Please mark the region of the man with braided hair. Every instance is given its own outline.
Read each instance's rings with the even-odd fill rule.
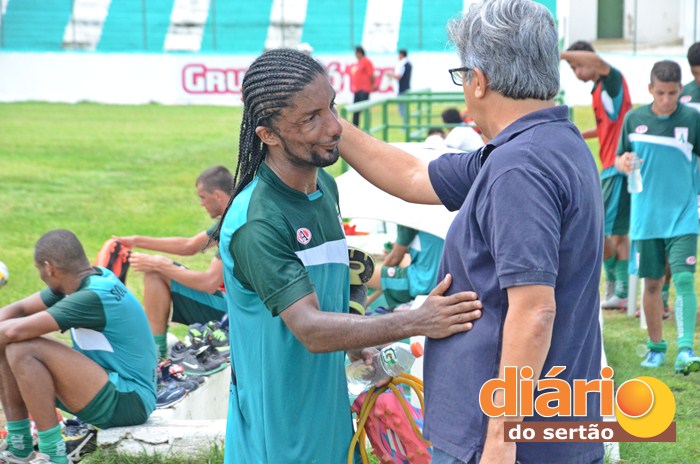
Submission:
[[[376,350],[370,347],[421,334],[439,338],[470,329],[482,306],[472,291],[443,297],[452,280],[447,276],[419,309],[377,317],[364,317],[348,313],[349,293],[349,257],[338,204],[338,189],[332,177],[321,169],[338,160],[338,145],[342,130],[335,107],[335,95],[324,67],[314,59],[296,50],[278,49],[265,52],[253,62],[245,76],[242,87],[244,107],[234,194],[222,221],[219,238],[231,325],[232,377],[224,463],[345,462],[353,431],[344,365],[346,349],[350,359],[369,359]]]

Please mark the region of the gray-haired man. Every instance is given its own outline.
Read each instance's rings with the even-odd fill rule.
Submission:
[[[488,418],[479,408],[481,388],[487,380],[504,376],[505,366],[530,367],[535,381],[558,365],[567,368],[556,377],[570,384],[576,379],[592,380],[600,377],[599,285],[603,239],[603,217],[600,181],[591,153],[563,107],[554,107],[553,99],[559,88],[559,58],[555,22],[544,6],[527,0],[493,0],[474,5],[465,16],[449,25],[449,33],[461,59],[461,67],[449,71],[453,81],[463,89],[467,106],[489,143],[474,153],[447,154],[427,165],[396,148],[375,140],[345,122],[340,154],[375,186],[413,203],[443,204],[451,210],[460,210],[447,234],[440,274],[450,273],[455,278],[450,291],[477,290],[483,303],[483,315],[469,332],[426,342],[425,376],[426,402],[425,436],[434,444],[433,463],[561,463],[602,463],[604,451],[601,443],[508,443],[504,441],[504,416]],[[600,420],[598,395],[588,395],[587,416],[544,418],[536,413],[524,421]],[[493,396],[494,405],[504,404],[503,390]],[[386,177],[388,168],[395,174]]]

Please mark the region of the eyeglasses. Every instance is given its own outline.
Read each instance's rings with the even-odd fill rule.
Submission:
[[[462,86],[463,78],[464,78],[464,74],[472,69],[468,67],[462,67],[458,68],[448,69],[452,80],[455,85]]]

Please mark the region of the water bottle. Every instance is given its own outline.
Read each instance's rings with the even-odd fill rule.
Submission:
[[[628,182],[627,189],[630,194],[636,193],[640,193],[643,189],[640,167],[641,160],[637,157],[635,153],[632,153],[631,164],[632,168],[628,175]]]
[[[371,387],[376,383],[396,376],[409,370],[416,359],[423,355],[423,348],[420,343],[414,342],[410,346],[404,343],[397,342],[386,347],[374,355],[371,365],[366,365],[362,359],[354,362],[346,366],[346,375],[348,382],[348,391],[353,395],[358,395]]]

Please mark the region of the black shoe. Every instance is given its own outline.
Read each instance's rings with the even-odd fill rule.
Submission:
[[[356,314],[361,315],[365,315],[366,311],[367,301],[367,287],[364,285],[350,285],[350,293],[349,304],[350,312]]]

